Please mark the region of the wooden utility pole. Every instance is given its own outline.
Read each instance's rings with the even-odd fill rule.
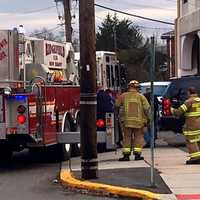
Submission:
[[[97,154],[97,145],[96,122],[96,60],[95,29],[94,4],[94,0],[79,0],[79,16],[80,38],[80,69],[81,73],[80,88],[81,92],[80,97],[80,108],[81,130],[81,153],[82,163],[81,161],[82,177],[84,179],[90,179],[97,178],[98,167]]]
[[[72,38],[72,34],[71,19],[71,14],[70,10],[71,4],[71,0],[63,0],[64,10],[65,24],[65,28],[66,42],[71,42]]]

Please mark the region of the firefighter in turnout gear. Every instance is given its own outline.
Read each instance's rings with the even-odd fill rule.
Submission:
[[[133,152],[135,156],[135,160],[141,160],[145,159],[141,156],[142,150],[144,143],[144,134],[143,129],[148,120],[149,116],[150,106],[147,100],[143,95],[138,92],[139,86],[139,82],[135,80],[129,82],[128,87],[128,92],[126,92],[122,94],[118,97],[116,101],[116,107],[123,106],[124,114],[124,128],[123,149],[123,157],[118,160],[121,161],[129,161],[132,147],[132,138],[133,140]],[[134,135],[134,140],[133,138]]]
[[[186,142],[189,153],[190,159],[186,161],[186,164],[200,164],[200,99],[197,94],[196,89],[195,87],[190,87],[188,90],[188,99],[177,109],[171,108],[172,115],[173,114],[177,116],[184,115],[185,117],[185,122],[183,130],[183,133],[186,139]]]

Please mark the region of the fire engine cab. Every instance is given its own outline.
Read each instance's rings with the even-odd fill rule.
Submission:
[[[40,149],[53,150],[54,154],[58,159],[65,159],[68,157],[69,143],[73,143],[72,147],[76,153],[80,150],[77,143],[80,141],[80,113],[79,108],[80,92],[80,88],[78,84],[78,66],[74,65],[74,51],[71,43],[61,43],[35,38],[27,37],[14,30],[0,30],[0,160],[10,159],[13,151],[20,151],[27,147],[32,151]],[[114,53],[97,52],[97,68],[98,86],[117,90],[120,86],[120,79],[118,62]],[[114,142],[114,127],[113,116],[108,115],[106,132],[97,133],[98,142],[102,143],[106,143],[108,148],[113,148]]]
[[[27,147],[32,150],[51,147],[61,159],[65,159],[68,153],[64,143],[58,143],[59,133],[70,131],[75,131],[79,126],[79,103],[80,89],[76,80],[73,82],[69,80],[70,74],[77,74],[73,65],[73,49],[70,43],[60,43],[34,38],[28,38],[16,31],[0,30],[0,153],[1,159],[7,159],[11,156],[13,151],[19,151]]]

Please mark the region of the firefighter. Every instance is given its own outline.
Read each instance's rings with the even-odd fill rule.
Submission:
[[[172,108],[171,109],[172,114],[176,115],[174,116],[179,116],[184,115],[185,117],[185,122],[183,130],[183,133],[186,139],[186,143],[188,150],[190,158],[190,159],[186,161],[186,164],[200,164],[200,99],[197,94],[196,88],[194,87],[190,87],[187,92],[188,98],[178,109]]]
[[[143,129],[146,123],[149,116],[150,106],[147,100],[143,95],[138,92],[139,86],[139,82],[135,80],[133,80],[129,82],[128,87],[128,92],[126,92],[119,96],[116,101],[116,107],[123,106],[124,112],[124,130],[123,147],[122,154],[123,152],[123,157],[118,160],[121,161],[129,161],[130,159],[132,140],[133,135],[134,135],[133,146],[134,146],[133,153],[135,156],[135,160],[141,160],[145,159],[141,156],[142,150],[144,143],[144,134]]]

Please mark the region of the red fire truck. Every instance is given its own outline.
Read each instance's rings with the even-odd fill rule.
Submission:
[[[27,38],[23,35],[15,31],[4,30],[0,32],[0,149],[1,159],[7,159],[11,156],[13,151],[19,151],[25,148],[33,150],[41,148],[50,148],[55,150],[58,156],[62,159],[66,158],[68,152],[64,144],[58,143],[59,133],[70,131],[75,131],[79,126],[79,104],[80,88],[73,83],[68,81],[70,73],[76,73],[68,71],[73,63],[73,49],[70,43],[65,44],[34,38]]]
[[[65,159],[68,157],[69,143],[73,143],[74,149],[78,151],[78,143],[80,140],[79,126],[80,118],[79,106],[80,88],[78,84],[78,68],[74,67],[74,53],[71,44],[67,43],[61,43],[40,39],[26,37],[16,31],[0,30],[0,158],[1,160],[10,158],[13,151],[20,151],[27,147],[32,151],[40,149],[53,150],[58,159]],[[96,58],[98,63],[102,68],[97,70],[97,76],[102,76],[99,78],[98,87],[101,83],[105,87],[113,87],[116,89],[120,79],[112,75],[115,71],[117,74],[117,62],[116,57],[113,53],[105,54],[101,54]],[[107,132],[98,133],[98,142],[102,143],[106,143],[108,148],[114,147],[114,127],[113,116],[108,115],[108,122]]]

